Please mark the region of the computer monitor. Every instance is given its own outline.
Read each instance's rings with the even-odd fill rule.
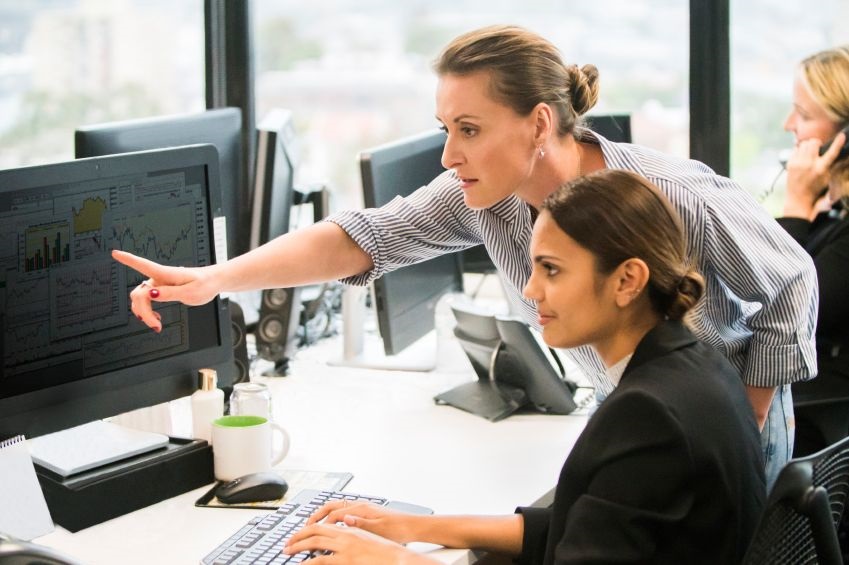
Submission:
[[[596,114],[583,116],[583,125],[593,131],[597,132],[610,141],[617,142],[631,143],[632,141],[630,118],[630,114]]]
[[[233,257],[249,250],[251,212],[247,170],[243,167],[242,142],[242,116],[240,108],[220,108],[197,113],[174,115],[105,123],[80,127],[75,132],[75,157],[81,158],[194,144],[212,144],[218,149],[223,210],[227,226],[227,255]]]
[[[434,314],[437,301],[447,292],[462,291],[462,262],[457,253],[439,257],[385,274],[374,282],[374,303],[385,356],[398,356],[403,350],[429,333],[435,326]],[[366,207],[380,207],[398,196],[406,196],[430,182],[445,170],[441,165],[441,156],[445,138],[444,132],[434,130],[393,142],[359,153],[364,201]],[[363,365],[415,370],[426,370],[435,364],[435,358],[409,363],[401,362],[395,368],[390,361],[386,366],[375,359],[375,365],[371,365],[369,360],[363,360]],[[349,332],[356,330],[346,321],[346,340],[350,340]]]
[[[130,312],[128,294],[143,278],[110,258],[110,249],[123,249],[169,265],[208,265],[216,262],[213,233],[215,218],[222,215],[217,153],[212,144],[86,159],[46,165],[0,171],[0,264],[0,324],[3,330],[3,364],[0,373],[0,438],[17,435],[38,436],[191,394],[196,389],[198,368],[233,362],[228,309],[218,298],[203,306],[187,307],[178,303],[155,303],[163,324],[162,333],[154,333]]]
[[[295,199],[294,179],[300,152],[291,112],[285,109],[275,109],[268,113],[257,126],[257,152],[250,229],[250,247],[255,248],[289,231],[291,210]]]
[[[374,282],[375,308],[386,355],[395,355],[434,329],[434,310],[437,302],[444,293],[462,290],[462,263],[457,255],[445,255],[386,274]],[[407,196],[429,183],[445,170],[440,163],[446,135],[438,129],[433,131],[387,144],[360,154],[360,161],[364,200],[366,207],[382,207],[397,196]]]
[[[291,111],[277,107],[266,114],[257,126],[257,153],[253,195],[250,246],[255,248],[303,224],[298,217],[293,218],[293,213],[306,211],[307,205],[312,205],[312,221],[317,222],[327,214],[328,196],[326,189],[312,191],[295,189],[295,177],[300,155],[300,149]],[[262,293],[239,293],[235,298],[248,306],[246,320],[254,331],[258,356],[275,363],[275,369],[267,374],[272,376],[287,374],[289,361],[296,349],[298,329],[301,323],[302,301],[302,288],[265,289]]]

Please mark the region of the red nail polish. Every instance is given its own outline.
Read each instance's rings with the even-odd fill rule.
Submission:
[[[152,298],[157,298],[160,294],[159,290],[154,288],[150,290],[149,293]]]
[[[143,321],[143,318],[139,315],[136,316],[139,321]]]

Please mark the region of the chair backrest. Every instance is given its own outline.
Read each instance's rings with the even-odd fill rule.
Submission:
[[[765,509],[744,559],[746,565],[793,565],[809,563],[830,564],[843,564],[837,533],[837,528],[843,515],[849,493],[849,437],[817,453],[789,461],[780,473],[768,498]]]
[[[7,565],[82,565],[81,563],[48,547],[17,539],[0,532],[0,563]]]

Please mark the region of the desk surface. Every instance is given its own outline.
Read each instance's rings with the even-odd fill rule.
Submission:
[[[437,371],[417,373],[329,367],[324,361],[342,347],[338,340],[329,340],[321,346],[301,351],[293,362],[291,376],[283,378],[257,378],[272,388],[274,419],[289,431],[292,441],[290,453],[277,468],[349,472],[355,477],[344,490],[356,493],[371,494],[428,506],[438,513],[475,514],[504,514],[538,499],[554,486],[563,461],[584,426],[585,417],[521,414],[493,423],[451,407],[434,405],[433,395],[473,378],[473,370],[454,341],[441,342]],[[196,563],[259,511],[253,510],[198,508],[192,504],[207,490],[207,486],[72,534],[59,527],[52,533],[35,540],[92,565],[158,563],[163,565]],[[469,563],[470,552],[422,546],[419,550],[432,552],[443,563]],[[172,403],[172,411],[188,410],[188,402]]]

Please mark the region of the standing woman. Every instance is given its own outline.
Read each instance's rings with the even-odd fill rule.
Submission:
[[[117,250],[113,257],[151,278],[131,292],[132,311],[154,330],[162,328],[150,302],[178,300],[187,304],[206,303],[219,292],[295,286],[333,279],[363,286],[388,271],[483,243],[506,283],[508,297],[529,323],[538,328],[536,305],[521,295],[532,269],[528,254],[533,222],[544,199],[563,183],[603,168],[630,170],[657,185],[681,215],[688,237],[688,254],[706,278],[706,299],[692,313],[695,334],[725,355],[740,372],[763,435],[768,481],[775,477],[792,449],[792,404],[788,384],[810,378],[815,372],[813,339],[816,286],[810,258],[744,190],[699,162],[674,158],[648,148],[611,142],[579,125],[581,116],[592,108],[598,97],[598,70],[593,66],[566,65],[554,45],[536,34],[514,26],[492,26],[460,35],[445,48],[434,65],[439,78],[436,96],[437,117],[447,135],[442,161],[447,171],[407,198],[397,198],[381,208],[340,213],[313,227],[285,235],[249,253],[219,265],[193,269],[168,268]],[[588,346],[568,350],[604,398],[614,387],[597,355]]]
[[[632,172],[605,170],[574,180],[544,201],[529,248],[533,269],[524,294],[536,303],[544,341],[554,347],[591,346],[603,361],[608,378],[619,384],[589,421],[563,466],[550,508],[521,508],[509,516],[412,516],[365,504],[336,501],[318,510],[308,526],[293,536],[285,552],[328,550],[334,555],[315,559],[314,563],[364,564],[433,563],[427,557],[407,552],[399,543],[423,541],[450,547],[483,549],[513,556],[523,565],[582,563],[726,564],[741,562],[765,501],[765,486],[758,429],[737,371],[714,348],[697,340],[681,320],[702,296],[703,278],[689,267],[681,224],[668,202],[656,188]]]
[[[784,125],[796,137],[796,146],[787,163],[787,190],[782,217],[778,221],[812,256],[817,271],[820,301],[816,333],[818,376],[815,380],[794,384],[793,391],[800,397],[823,399],[849,396],[849,302],[845,297],[846,284],[849,279],[849,221],[847,215],[849,200],[849,158],[836,159],[847,137],[841,130],[849,125],[849,46],[842,46],[816,53],[803,60],[798,68],[793,87],[793,107]],[[798,442],[795,455],[805,455],[826,447],[826,441],[807,417],[806,410],[820,410],[819,406],[797,408]],[[832,146],[822,155],[818,154],[824,143],[833,140]]]

